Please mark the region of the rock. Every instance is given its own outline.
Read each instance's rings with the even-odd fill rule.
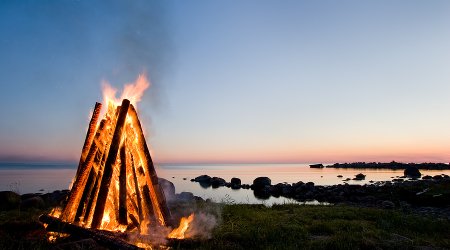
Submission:
[[[437,180],[439,180],[443,179],[443,176],[441,175],[436,175],[432,177],[432,179]]]
[[[271,194],[269,188],[271,186],[269,186],[258,189],[254,189],[253,191],[254,195],[257,199],[263,200],[266,200],[270,198]]]
[[[343,175],[339,175],[336,177],[341,178],[343,177]]]
[[[65,201],[68,195],[68,191],[63,191],[57,190],[53,192],[41,195],[39,196],[45,201],[46,205],[51,206],[59,205],[64,201]],[[24,200],[24,194],[22,197],[22,200]]]
[[[0,210],[9,210],[13,209],[18,208],[21,200],[21,196],[11,191],[1,191],[0,194]]]
[[[364,180],[366,176],[367,175],[365,175],[361,173],[357,174],[353,180]]]
[[[211,181],[211,177],[207,175],[203,175],[196,177],[194,180],[194,181],[199,182],[209,182]]]
[[[166,179],[162,178],[158,178],[159,183],[163,190],[166,200],[169,201],[173,200],[176,198],[175,193],[175,188],[174,184]]]
[[[383,208],[388,209],[393,209],[395,208],[395,204],[392,201],[386,200],[382,202],[381,205]]]
[[[231,179],[231,184],[236,185],[241,185],[241,179],[234,177]]]
[[[413,166],[407,166],[404,171],[404,176],[414,178],[420,178],[422,174],[420,172],[418,168]]]
[[[253,182],[252,188],[253,187],[255,189],[262,189],[267,186],[270,186],[271,184],[271,179],[267,177],[257,177]]]
[[[28,198],[22,201],[20,207],[21,205],[21,209],[26,209],[39,208],[43,208],[45,205],[45,203],[43,199],[39,196],[35,196],[35,197]]]
[[[176,194],[176,196],[177,200],[184,201],[193,201],[195,198],[193,194],[194,193],[188,192],[181,192],[180,194]]]
[[[232,189],[240,189],[241,187],[241,179],[235,177],[234,176],[231,180],[230,184]]]
[[[315,184],[312,182],[307,182],[305,185],[305,190],[309,191],[313,191],[314,189]]]
[[[218,177],[212,177],[210,181],[213,188],[217,188],[221,186],[225,186],[226,185],[226,181],[222,178]]]

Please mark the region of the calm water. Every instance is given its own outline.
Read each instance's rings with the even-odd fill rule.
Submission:
[[[205,199],[209,198],[216,201],[243,203],[263,203],[267,204],[293,202],[289,199],[272,197],[268,200],[260,200],[254,197],[252,190],[234,190],[224,187],[216,189],[210,188],[203,188],[197,183],[189,180],[203,174],[221,177],[228,181],[233,177],[238,177],[246,184],[251,184],[256,177],[265,176],[271,178],[273,184],[282,182],[293,183],[300,181],[306,182],[311,181],[318,185],[329,185],[342,183],[345,178],[353,178],[357,173],[366,173],[366,181],[349,181],[348,183],[364,184],[371,180],[376,181],[384,181],[389,180],[393,177],[403,175],[403,170],[373,169],[333,169],[329,168],[319,169],[311,169],[308,164],[227,164],[225,165],[165,165],[156,167],[158,176],[168,179],[174,183],[177,193],[185,191],[190,192]],[[0,163],[0,190],[11,190],[22,194],[36,192],[49,192],[54,190],[67,189],[72,181],[76,171],[76,164],[10,164]],[[444,173],[450,175],[450,170],[420,170],[425,175],[434,175]],[[343,178],[337,178],[337,175],[343,175]]]

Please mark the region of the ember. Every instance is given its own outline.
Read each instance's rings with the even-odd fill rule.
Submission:
[[[83,228],[98,229],[115,232],[134,232],[140,235],[149,235],[152,228],[165,227],[172,227],[174,223],[167,205],[162,188],[158,183],[158,179],[135,107],[132,103],[136,104],[140,100],[142,93],[150,84],[144,76],[140,76],[134,85],[126,85],[120,107],[115,96],[115,90],[108,85],[104,86],[104,97],[108,107],[103,118],[98,122],[102,104],[96,103],[88,129],[78,168],[72,188],[66,204],[62,211],[54,210],[50,215],[55,218],[59,218],[62,222]],[[181,239],[193,218],[193,214],[188,219],[182,218],[180,226],[166,237]]]

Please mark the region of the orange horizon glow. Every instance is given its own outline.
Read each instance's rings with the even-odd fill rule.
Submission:
[[[393,161],[404,162],[450,162],[450,151],[442,143],[431,146],[425,146],[423,143],[421,146],[411,145],[407,147],[403,145],[393,145],[390,147],[375,146],[367,147],[342,146],[330,145],[322,147],[315,147],[299,146],[295,147],[291,144],[289,148],[284,148],[271,145],[267,145],[263,148],[259,147],[257,149],[236,147],[232,148],[226,148],[222,146],[206,148],[200,146],[188,148],[184,146],[168,148],[158,147],[151,138],[147,138],[147,142],[153,159],[156,163],[165,164],[173,163],[174,164],[195,164],[260,163],[311,163],[320,162],[324,163],[347,162],[389,162]],[[48,147],[42,147],[29,150],[32,148],[23,148],[20,154],[16,154],[5,152],[0,157],[0,161],[7,162],[77,162],[79,153],[79,147],[59,145],[61,146],[56,148]]]

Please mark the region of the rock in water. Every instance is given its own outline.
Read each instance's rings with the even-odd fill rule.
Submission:
[[[231,188],[233,189],[237,189],[241,188],[241,179],[234,177],[231,180],[230,185],[231,183]]]
[[[418,168],[413,166],[409,166],[405,168],[404,172],[404,176],[412,178],[420,178],[422,174],[420,172]]]
[[[212,177],[210,181],[213,188],[218,188],[216,187],[224,186],[226,185],[226,181],[222,178],[218,177]]]
[[[234,177],[231,179],[231,184],[236,185],[241,185],[241,179]]]
[[[211,181],[211,177],[207,175],[203,175],[196,177],[194,180],[194,181],[199,182],[209,182]]]
[[[253,188],[258,190],[262,189],[267,186],[270,186],[271,184],[271,179],[267,177],[257,177],[253,182]]]
[[[357,174],[353,180],[364,180],[366,176],[367,175],[365,175],[361,173]]]

